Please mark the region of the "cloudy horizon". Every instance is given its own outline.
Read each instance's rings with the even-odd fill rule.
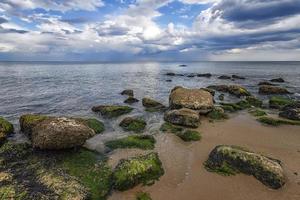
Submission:
[[[49,61],[180,61],[235,61],[300,60],[300,0],[294,0],[149,0],[67,0],[63,1],[53,0],[1,0],[0,5],[0,60]]]

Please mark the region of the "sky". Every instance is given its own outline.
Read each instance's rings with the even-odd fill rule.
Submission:
[[[300,60],[300,0],[0,0],[0,60],[15,61],[110,61],[114,62],[123,61],[235,61]]]

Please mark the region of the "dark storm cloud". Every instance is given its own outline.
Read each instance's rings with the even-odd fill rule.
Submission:
[[[285,17],[293,15],[300,14],[300,0],[224,0],[220,3],[214,7],[213,12],[220,10],[222,11],[222,18],[227,19],[225,20],[237,22],[251,20],[256,21],[269,20],[271,19]]]
[[[2,17],[0,17],[0,24],[8,22],[8,20]]]

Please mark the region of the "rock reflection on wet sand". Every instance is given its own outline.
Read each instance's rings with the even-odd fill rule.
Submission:
[[[155,149],[159,154],[164,166],[165,174],[154,185],[145,187],[139,186],[125,192],[116,192],[115,190],[109,198],[110,200],[135,199],[136,192],[141,191],[145,191],[150,193],[153,200],[163,200],[167,199],[178,200],[188,199],[189,200],[296,200],[300,199],[300,127],[294,126],[269,127],[261,125],[248,115],[240,114],[224,122],[209,123],[204,121],[198,130],[202,132],[202,140],[198,142],[188,143],[183,142],[178,138],[171,134],[156,134],[157,143]],[[252,177],[241,174],[234,176],[226,177],[206,171],[203,166],[210,152],[215,146],[220,144],[237,145],[245,147],[262,154],[276,158],[282,161],[288,181],[284,187],[278,190],[272,190],[267,187]],[[133,156],[137,154],[143,154],[147,152],[135,150],[117,150],[110,155],[110,164],[114,166],[119,159]]]

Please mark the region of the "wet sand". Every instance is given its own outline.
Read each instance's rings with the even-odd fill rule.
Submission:
[[[245,113],[237,115],[226,121],[211,123],[204,121],[198,130],[202,132],[202,140],[198,142],[186,143],[182,141],[177,137],[172,134],[156,134],[157,143],[155,150],[159,155],[165,170],[165,174],[153,186],[138,186],[130,190],[123,192],[114,191],[108,200],[134,200],[136,192],[141,191],[149,192],[153,200],[164,200],[168,199],[173,200],[296,200],[300,199],[300,126],[284,126],[276,127],[264,126],[259,123],[252,117]],[[287,181],[286,185],[282,188],[278,190],[271,190],[253,177],[241,174],[234,176],[226,177],[206,171],[203,166],[210,152],[215,146],[220,144],[237,145],[246,147],[253,151],[276,158],[282,161],[286,173]],[[115,165],[120,158],[125,158],[139,154],[144,154],[148,152],[137,150],[116,150],[110,156],[110,164]]]

